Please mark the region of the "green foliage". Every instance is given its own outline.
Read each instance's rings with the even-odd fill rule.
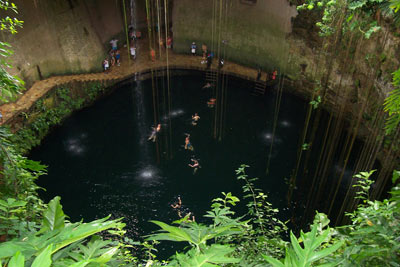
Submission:
[[[302,150],[305,151],[310,149],[311,145],[312,144],[307,143],[303,143],[305,144],[302,144]]]
[[[16,95],[20,93],[24,88],[24,83],[19,77],[9,74],[8,69],[12,68],[12,67],[8,59],[13,53],[9,44],[5,42],[0,42],[0,102],[6,102],[16,99]],[[17,33],[17,28],[22,28],[23,21],[20,21],[16,18],[11,18],[8,16],[4,17],[0,17],[0,30],[10,32],[13,34]],[[0,0],[0,10],[8,11],[9,10],[18,14],[16,5],[12,2]]]
[[[72,113],[73,111],[81,108],[86,104],[92,103],[98,96],[104,92],[104,87],[98,83],[94,83],[85,88],[84,89],[85,98],[71,96],[71,89],[63,87],[55,88],[56,96],[55,100],[57,104],[52,106],[46,105],[44,100],[38,100],[35,104],[33,114],[27,117],[31,118],[32,122],[26,125],[15,134],[12,139],[12,142],[18,144],[19,150],[25,152],[34,147],[40,144],[41,141],[53,126],[59,125],[65,117]]]
[[[245,194],[244,198],[250,199],[247,205],[249,211],[246,215],[239,217],[234,217],[235,213],[232,209],[240,200],[230,193],[222,193],[223,197],[214,199],[211,208],[204,217],[212,219],[212,223],[208,225],[199,224],[195,222],[188,221],[187,218],[172,223],[179,225],[174,226],[158,221],[151,221],[159,226],[162,229],[156,233],[149,236],[147,240],[165,240],[179,242],[188,242],[193,248],[185,253],[178,253],[171,259],[170,266],[213,266],[220,263],[235,263],[241,266],[255,266],[258,264],[266,264],[262,254],[277,256],[281,256],[287,243],[282,240],[281,236],[287,229],[284,223],[275,218],[278,211],[277,209],[273,209],[271,204],[266,201],[267,196],[258,189],[254,187],[255,178],[248,178],[245,172],[246,165],[242,165],[236,172],[238,176],[238,180],[243,180],[245,183],[243,190]],[[152,255],[149,259],[153,260],[156,255]]]
[[[32,221],[36,221],[38,213],[40,213],[43,208],[43,203],[38,197],[36,192],[39,188],[34,182],[39,176],[46,173],[46,167],[36,162],[29,160],[17,153],[14,146],[10,141],[12,136],[9,130],[4,127],[0,127],[0,161],[3,167],[1,171],[2,179],[2,183],[0,183],[0,197],[6,204],[25,203],[25,204],[18,213],[18,220],[23,218]],[[3,207],[7,209],[13,208],[12,207]],[[13,218],[16,217],[9,215]]]
[[[25,201],[17,200],[13,198],[7,198],[6,200],[0,199],[0,221],[1,219],[0,228],[0,235],[5,235],[7,239],[10,236],[16,236],[18,233],[18,228],[16,227],[26,211],[26,206],[27,202]]]
[[[400,10],[400,0],[391,0],[390,3],[390,8],[394,10],[395,14],[396,13]]]
[[[232,219],[232,217],[235,213],[236,212],[232,211],[230,206],[229,205],[233,206],[237,205],[235,204],[240,201],[237,197],[233,196],[230,192],[226,194],[225,192],[221,192],[224,196],[224,198],[219,198],[213,199],[213,204],[211,205],[212,209],[211,211],[207,211],[207,214],[203,217],[208,217],[213,219],[213,226],[215,227],[221,225],[233,225],[238,224],[238,220]]]
[[[17,33],[17,28],[22,28],[23,21],[18,20],[17,18],[11,18],[7,16],[5,17],[0,18],[0,30],[5,31],[11,32],[13,34]],[[6,11],[10,10],[17,14],[18,13],[17,6],[12,2],[1,0],[0,1],[0,9]]]
[[[310,105],[314,106],[313,107],[313,109],[317,109],[322,100],[321,101],[321,96],[318,95],[314,100],[310,101]]]
[[[56,197],[48,203],[47,208],[43,215],[42,228],[44,231],[61,229],[65,227],[64,220],[65,220],[65,216],[63,212],[62,207],[60,204],[60,197]]]
[[[281,258],[288,243],[281,239],[286,234],[287,228],[285,224],[276,218],[279,210],[272,207],[272,204],[267,201],[267,195],[263,193],[260,189],[256,188],[254,184],[257,180],[257,178],[249,178],[245,171],[248,166],[246,165],[241,165],[236,171],[238,181],[239,180],[245,182],[242,188],[244,193],[244,199],[248,199],[248,203],[246,205],[248,209],[248,212],[245,217],[247,219],[246,224],[243,225],[244,229],[243,233],[236,238],[234,242],[238,244],[236,250],[237,257],[243,258],[240,264],[242,266],[255,266],[258,264],[264,264],[265,260],[262,256],[263,254]]]
[[[400,123],[400,67],[398,70],[393,73],[393,81],[394,89],[385,100],[384,103],[384,111],[388,113],[388,115],[385,126],[386,134],[389,135],[395,132],[398,127]]]
[[[11,100],[15,100],[17,95],[24,89],[24,83],[19,77],[11,75],[8,71],[12,67],[8,59],[13,53],[9,44],[4,42],[0,42],[0,102],[7,102]]]
[[[109,240],[105,241],[95,234],[106,231],[115,236],[122,236],[124,224],[120,222],[122,219],[114,220],[109,220],[109,216],[105,218],[86,223],[71,223],[65,220],[65,216],[59,201],[59,196],[50,202],[43,215],[43,221],[41,229],[32,229],[27,233],[19,237],[18,236],[9,241],[0,244],[0,260],[9,260],[9,267],[13,264],[20,264],[16,266],[23,266],[23,262],[32,266],[70,266],[100,266],[111,261],[117,263],[121,261],[114,257],[118,252],[122,245]],[[92,237],[89,242],[84,242],[88,237]]]
[[[172,260],[168,266],[180,266],[203,267],[220,266],[219,264],[237,263],[241,260],[230,256],[234,250],[235,249],[227,245],[214,244],[201,251],[195,250],[197,249],[192,249],[185,254],[181,253],[177,253],[174,260]]]
[[[374,170],[373,170],[369,172],[361,172],[358,174],[354,175],[355,178],[359,178],[359,179],[355,185],[352,186],[360,189],[360,190],[356,192],[356,199],[360,199],[366,201],[369,199],[369,192],[370,188],[373,183],[373,181],[369,179],[371,175],[376,171]]]
[[[165,240],[179,242],[187,242],[198,250],[207,246],[207,241],[220,237],[240,233],[240,229],[235,225],[231,224],[215,226],[212,227],[196,223],[196,222],[183,223],[178,227],[169,225],[165,223],[158,221],[150,221],[157,225],[161,228],[160,233],[153,234],[148,237],[148,240]]]
[[[325,263],[324,266],[336,266],[336,264],[326,262],[325,258],[329,256],[339,249],[343,245],[344,241],[337,242],[333,244],[330,243],[331,239],[332,231],[329,227],[326,229],[321,229],[320,224],[317,219],[311,227],[311,232],[304,233],[302,230],[299,238],[296,238],[292,231],[290,233],[291,246],[286,249],[286,253],[283,262],[269,256],[265,255],[265,259],[272,265],[276,267],[305,266],[311,266],[315,263]],[[299,245],[303,243],[303,247]]]
[[[352,31],[357,30],[363,34],[366,39],[369,39],[373,33],[378,32],[381,28],[373,18],[377,12],[381,12],[380,10],[387,0],[351,0],[347,1],[339,0],[306,0],[305,3],[297,7],[298,10],[302,10],[307,9],[311,10],[315,8],[322,9],[323,15],[320,22],[316,24],[320,29],[320,36],[328,36],[334,33],[341,32]],[[393,12],[389,9],[384,13],[388,16],[393,16]],[[341,25],[339,30],[336,25]]]
[[[98,96],[102,93],[103,93],[105,88],[99,83],[95,83],[90,86],[85,87],[85,92],[89,101],[93,101],[96,100]]]
[[[343,226],[337,228],[338,232],[337,239],[341,239],[346,241],[346,246],[340,254],[335,255],[335,261],[341,262],[341,266],[398,266],[400,262],[400,245],[398,241],[400,234],[400,197],[400,187],[396,186],[391,190],[391,198],[380,201],[376,200],[372,201],[367,198],[369,189],[370,182],[366,182],[371,172],[362,174],[362,179],[358,181],[359,187],[365,194],[358,194],[364,202],[358,206],[354,212],[348,214],[352,221],[352,224]],[[399,171],[394,171],[393,176],[394,182],[400,175]]]

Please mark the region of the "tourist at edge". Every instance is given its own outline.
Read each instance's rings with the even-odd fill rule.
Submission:
[[[105,72],[109,69],[109,62],[107,58],[103,61],[103,68]]]
[[[166,47],[169,49],[173,48],[172,47],[172,37],[170,36],[168,36],[166,43]]]
[[[117,50],[118,48],[118,44],[117,46],[118,40],[113,38],[110,42],[111,46],[112,46],[112,50]]]
[[[271,79],[274,80],[275,80],[278,74],[278,72],[279,71],[275,70],[272,72]]]
[[[258,69],[256,80],[259,81],[261,77],[262,71],[260,67]]]
[[[219,64],[219,69],[221,69],[224,65],[224,59],[220,59]]]
[[[194,41],[191,46],[191,52],[194,57],[196,54],[197,45],[196,45]]]
[[[130,51],[131,58],[135,60],[136,58],[136,49],[133,44],[132,46],[131,44]]]
[[[115,57],[117,65],[118,66],[120,66],[120,59],[121,57],[119,49],[118,51],[117,49],[115,53]]]

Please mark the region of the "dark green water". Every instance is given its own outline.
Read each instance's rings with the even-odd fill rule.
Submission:
[[[221,142],[217,142],[212,138],[213,120],[213,109],[208,108],[206,103],[212,94],[212,90],[202,90],[205,75],[194,71],[193,75],[172,77],[171,84],[172,97],[171,114],[171,151],[174,159],[165,161],[166,149],[160,144],[159,156],[162,162],[157,163],[157,152],[155,143],[147,141],[153,121],[153,113],[151,81],[143,81],[124,86],[105,98],[98,101],[95,105],[75,113],[43,140],[43,144],[32,151],[30,157],[49,166],[47,176],[40,178],[39,185],[47,189],[40,195],[47,201],[57,195],[61,196],[65,213],[74,221],[82,219],[88,221],[111,214],[114,218],[124,217],[127,224],[128,234],[134,239],[157,228],[147,221],[154,219],[169,222],[178,218],[170,206],[177,196],[181,196],[185,208],[196,215],[196,220],[201,222],[206,220],[202,217],[209,208],[212,199],[220,196],[222,190],[240,196],[242,184],[236,180],[234,170],[242,163],[252,166],[247,170],[249,175],[260,179],[257,185],[269,194],[271,203],[283,211],[281,215],[282,219],[287,219],[290,213],[287,209],[287,186],[284,179],[289,177],[295,165],[298,142],[302,130],[307,103],[297,97],[285,94],[282,100],[270,167],[270,173],[266,176],[266,165],[271,139],[276,93],[272,90],[268,91],[265,97],[254,97],[250,93],[254,87],[253,83],[235,78],[229,78],[225,135]],[[188,165],[192,156],[200,159],[201,168],[194,176],[192,170]],[[162,120],[162,128],[159,139],[161,143],[169,138],[167,120]],[[185,133],[190,133],[195,152],[190,152],[184,149]],[[191,125],[191,117],[196,111],[201,118],[199,124],[195,127]],[[301,215],[303,211],[301,206],[295,213]]]

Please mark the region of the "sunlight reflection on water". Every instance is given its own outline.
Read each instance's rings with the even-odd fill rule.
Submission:
[[[182,109],[175,109],[177,110],[172,110],[169,115],[169,116],[167,115],[163,116],[163,120],[172,119],[176,118],[184,114],[186,112]]]
[[[83,144],[85,141],[87,137],[87,134],[85,133],[81,133],[80,135],[67,139],[64,143],[64,147],[66,151],[73,155],[82,155],[84,154],[86,150],[86,146]]]

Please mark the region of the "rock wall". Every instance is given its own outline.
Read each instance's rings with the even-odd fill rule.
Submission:
[[[172,19],[173,23],[174,51],[180,53],[190,53],[190,46],[192,42],[196,42],[199,49],[204,42],[211,51],[218,55],[218,49],[222,57],[235,62],[249,66],[261,66],[267,70],[278,68],[292,70],[286,63],[288,55],[288,46],[285,40],[286,35],[291,32],[291,20],[297,13],[296,8],[289,5],[288,0],[270,0],[256,1],[254,5],[244,3],[249,1],[204,0],[200,1],[191,0],[174,1]],[[222,40],[226,40],[226,44],[222,44]]]
[[[26,83],[27,89],[36,80],[55,75],[101,71],[101,63],[109,47],[109,40],[117,35],[121,45],[125,41],[124,28],[124,21],[122,9],[122,0],[16,0],[19,14],[15,16],[24,21],[23,28],[15,35],[2,33],[2,39],[10,43],[15,54],[12,58],[12,63],[14,67],[11,72],[20,76]],[[130,1],[126,0],[126,5],[128,9]],[[140,21],[144,21],[144,16],[140,15]],[[143,10],[143,4],[137,6]],[[128,24],[130,19],[128,10]],[[141,10],[138,14],[144,14]]]

